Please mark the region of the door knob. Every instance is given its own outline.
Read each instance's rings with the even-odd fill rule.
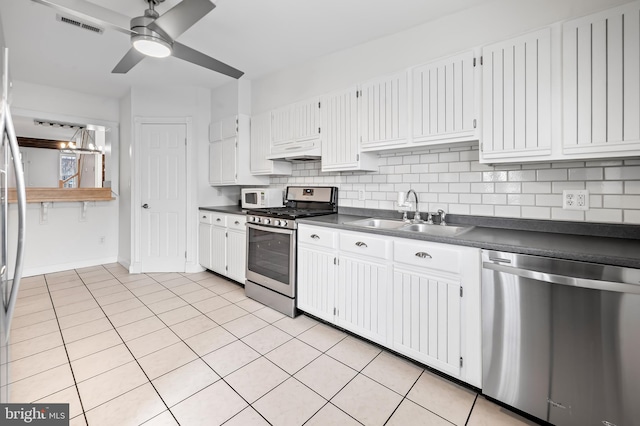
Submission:
[[[146,203],[142,205],[142,208],[147,209],[149,208],[149,205]]]

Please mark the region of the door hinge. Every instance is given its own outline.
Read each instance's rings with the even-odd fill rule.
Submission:
[[[321,128],[319,126],[318,130],[318,134],[322,133],[321,132]]]
[[[357,154],[356,157],[356,161],[359,161],[359,154]]]
[[[225,271],[228,271],[228,266],[225,266]]]
[[[225,232],[225,237],[228,237],[228,232]]]
[[[185,260],[187,257],[187,251],[185,251]]]
[[[463,297],[463,288],[461,285],[460,290],[460,297]]]
[[[460,360],[460,366],[462,369],[463,365],[463,357],[460,357],[459,362]]]
[[[321,106],[321,102],[318,102],[318,107],[320,110]]]
[[[480,143],[480,151],[483,151],[483,143]]]
[[[476,59],[474,56],[473,61],[473,67],[476,67]]]
[[[359,92],[360,91],[356,90],[356,98],[360,97],[359,96]]]
[[[336,257],[334,257],[334,265],[339,265],[339,259]]]
[[[474,119],[473,122],[473,128],[475,129],[477,126],[477,119]]]
[[[187,140],[185,137],[184,143],[185,141],[185,147],[187,144]]]
[[[333,310],[333,314],[334,316],[338,315],[338,311],[336,307],[334,307]]]
[[[483,56],[480,56],[480,65],[483,65]]]

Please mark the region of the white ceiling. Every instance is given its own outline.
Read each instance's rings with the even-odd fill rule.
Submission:
[[[179,37],[178,41],[245,72],[244,78],[254,79],[277,70],[397,32],[491,0],[217,0],[216,8]],[[99,35],[57,21],[55,10],[28,0],[0,0],[0,14],[10,55],[12,79],[103,96],[119,98],[133,85],[190,85],[213,88],[229,82],[231,78],[174,58],[157,59],[146,58],[125,75],[111,74],[111,70],[130,47],[129,37],[124,34],[110,29]],[[145,0],[90,0],[94,3],[129,17],[141,16],[147,4]],[[161,15],[180,0],[167,0],[156,8]]]

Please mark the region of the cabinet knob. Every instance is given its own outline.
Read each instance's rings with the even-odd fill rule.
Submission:
[[[219,222],[222,220],[219,218],[217,218],[216,221]]]
[[[418,252],[414,255],[417,257],[422,258],[427,258],[431,259],[432,257],[432,256],[425,252]]]
[[[240,222],[236,220],[234,223],[235,225],[239,225]]]
[[[316,234],[312,234],[310,237],[310,238],[315,239],[320,239],[320,237]]]
[[[144,203],[141,207],[145,209],[148,209],[149,207],[149,205],[145,203],[145,205]]]
[[[356,246],[361,247],[366,247],[364,248],[368,247],[366,243],[359,241],[355,243]]]

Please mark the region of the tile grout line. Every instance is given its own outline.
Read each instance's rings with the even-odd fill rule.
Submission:
[[[479,395],[477,392],[472,405],[466,420],[465,425],[468,425],[472,414],[479,396]]]
[[[58,326],[58,331],[60,334],[70,370],[71,372],[74,384],[74,387],[78,396],[80,407],[82,411],[82,415],[85,420],[85,422],[88,426],[88,421],[86,415],[82,398],[79,391],[78,385],[67,348],[67,344],[64,336],[61,329],[59,319],[56,308],[46,276],[43,274],[48,293],[51,300],[52,307]],[[79,278],[79,276],[75,270],[74,271]]]

